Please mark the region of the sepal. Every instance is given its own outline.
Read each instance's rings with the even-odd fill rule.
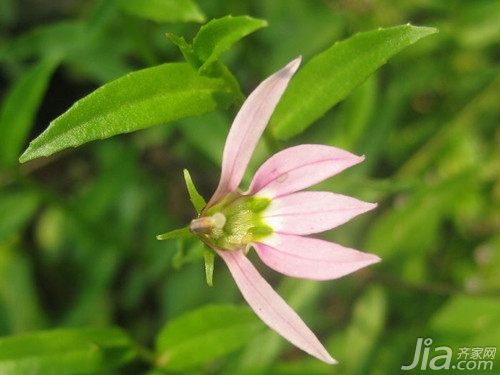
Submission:
[[[206,205],[206,203],[204,199],[198,192],[195,186],[194,185],[190,175],[187,169],[184,169],[184,177],[186,184],[187,189],[190,197],[190,199],[198,214],[199,214]]]
[[[178,229],[173,230],[156,236],[156,239],[159,240],[180,239],[178,238],[192,238],[196,237],[190,230],[189,226],[186,226],[186,227]]]
[[[211,287],[213,286],[213,279],[214,263],[215,253],[210,249],[206,247],[205,246],[204,253],[205,270],[206,274],[206,281],[208,286]]]

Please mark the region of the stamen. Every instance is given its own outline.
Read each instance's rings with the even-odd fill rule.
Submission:
[[[226,218],[223,213],[217,212],[212,216],[202,217],[192,220],[190,224],[190,229],[194,234],[207,233],[213,228],[218,229],[222,229],[226,222]]]
[[[190,228],[191,232],[197,234],[206,232],[210,230],[212,226],[212,222],[211,217],[202,217],[197,219],[193,219],[190,224]]]

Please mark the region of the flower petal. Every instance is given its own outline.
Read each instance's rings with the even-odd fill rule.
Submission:
[[[306,191],[283,196],[278,198],[274,198],[272,202],[265,212],[264,217],[266,224],[273,228],[275,232],[304,235],[326,231],[342,224],[360,214],[375,208],[376,204],[364,202],[348,196],[326,192]]]
[[[364,160],[364,157],[360,157],[341,149],[329,146],[305,144],[291,147],[279,152],[271,157],[259,168],[254,177],[248,192],[244,194],[253,195],[257,193],[273,198],[284,195],[304,189],[320,182],[336,174],[349,167],[359,163]]]
[[[298,57],[282,69],[269,77],[260,84],[248,97],[242,106],[233,122],[225,144],[223,155],[221,176],[218,187],[208,206],[210,206],[217,202],[228,193],[236,191],[246,170],[249,161],[260,138],[273,112],[293,75],[300,65],[301,57]]]
[[[235,252],[223,251],[217,250],[218,253],[226,263],[233,277],[243,296],[247,302],[263,322],[297,347],[311,355],[329,364],[333,364],[338,363],[329,354],[314,334],[296,313],[273,289],[261,276],[252,264],[242,252]]]
[[[253,245],[262,261],[271,268],[283,274],[293,277],[317,280],[328,280],[342,277],[359,269],[379,261],[381,259],[375,255],[344,247],[338,244],[314,238],[303,237],[294,235],[276,234],[267,237],[261,242],[256,242]]]

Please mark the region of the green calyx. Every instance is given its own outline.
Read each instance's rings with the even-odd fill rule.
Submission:
[[[219,204],[206,208],[206,203],[195,187],[188,171],[184,169],[184,176],[190,199],[200,217],[193,220],[189,226],[171,231],[157,236],[157,240],[163,240],[198,236],[207,246],[204,252],[206,279],[208,286],[213,286],[214,255],[213,248],[230,251],[242,250],[247,251],[250,243],[261,239],[273,233],[273,229],[264,223],[263,216],[265,210],[272,201],[267,198],[250,197],[237,194],[228,194]]]
[[[271,202],[271,199],[230,194],[219,203],[211,207],[198,218],[192,221],[191,226],[191,231],[196,234],[206,243],[217,248],[232,251],[244,249],[251,243],[259,240],[273,233],[272,228],[265,224],[263,220],[263,213]]]

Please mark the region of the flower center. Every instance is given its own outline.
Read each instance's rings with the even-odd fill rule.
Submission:
[[[263,213],[270,203],[270,199],[229,194],[219,203],[204,210],[199,218],[193,220],[190,225],[191,231],[198,236],[208,245],[216,247],[223,250],[234,251],[245,249],[251,243],[272,234],[272,228],[265,224],[262,219]]]

